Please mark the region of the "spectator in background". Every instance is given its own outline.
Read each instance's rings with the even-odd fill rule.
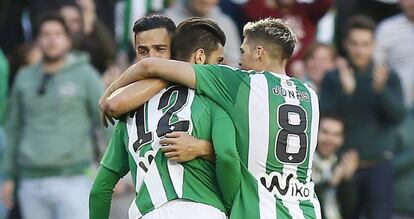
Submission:
[[[344,141],[344,123],[339,117],[333,114],[323,114],[320,119],[317,150],[314,157],[314,162],[312,168],[312,178],[315,183],[315,190],[321,204],[322,218],[329,219],[352,218],[347,215],[355,202],[349,198],[352,193],[352,188],[353,186],[351,182],[354,174],[358,166],[358,152],[351,150],[343,154],[339,160],[337,154]],[[346,197],[338,197],[337,189],[344,191],[342,193],[347,193]],[[337,199],[342,198],[341,202]]]
[[[414,164],[414,137],[413,133],[414,121],[414,108],[411,108],[406,118],[400,128],[400,143],[396,149],[396,156],[394,160],[395,174],[396,179],[395,188],[395,194],[396,194],[393,219],[414,219],[414,210],[413,206],[414,198],[414,190],[412,185],[414,184],[414,172],[413,168]]]
[[[403,13],[387,19],[378,25],[377,33],[376,34],[377,40],[376,61],[380,63],[387,63],[391,68],[395,69],[401,80],[405,99],[406,106],[411,107],[414,101],[414,58],[413,54],[414,50],[414,0],[401,0],[400,3]]]
[[[43,55],[42,62],[25,68],[20,71],[12,88],[6,126],[8,140],[6,146],[4,167],[7,179],[3,186],[3,200],[8,207],[12,207],[14,203],[12,196],[15,189],[15,179],[19,178],[18,200],[21,205],[23,218],[38,219],[60,219],[71,218],[84,219],[88,218],[88,194],[91,187],[91,179],[84,174],[89,171],[92,160],[92,123],[99,124],[98,100],[103,91],[102,83],[96,71],[87,61],[86,57],[80,53],[76,54],[68,53],[71,42],[68,29],[62,18],[54,14],[48,14],[40,21],[37,41]]]
[[[335,69],[335,62],[336,56],[335,49],[331,46],[327,44],[318,42],[314,42],[310,44],[304,53],[303,59],[305,72],[303,76],[293,75],[297,78],[302,78],[309,83],[311,87],[315,89],[315,91],[319,92],[322,81],[326,73]]]
[[[60,10],[60,13],[64,18],[73,38],[73,44],[72,49],[84,51],[89,54],[92,65],[102,74],[106,71],[106,70],[114,61],[116,53],[115,43],[112,36],[108,30],[97,17],[96,12],[95,5],[93,0],[81,0],[77,1],[79,5],[73,4],[64,5]]]
[[[390,163],[393,157],[393,150],[397,144],[396,126],[400,124],[404,116],[404,108],[403,97],[399,77],[385,65],[374,65],[373,58],[375,43],[375,23],[369,17],[357,16],[348,21],[344,44],[349,60],[349,64],[344,60],[338,63],[338,69],[326,75],[323,81],[320,94],[320,104],[322,112],[326,111],[335,112],[344,119],[346,129],[344,149],[352,148],[358,151],[360,158],[359,168],[355,176],[359,199],[356,214],[366,213],[367,219],[383,219],[390,218],[393,204],[393,169]],[[358,218],[357,214],[352,218]]]
[[[398,151],[397,157],[400,161],[398,166],[396,166],[397,170],[396,181],[396,200],[395,207],[397,214],[406,216],[409,218],[414,218],[414,211],[412,204],[414,201],[414,189],[407,189],[407,185],[414,185],[414,170],[406,167],[412,167],[414,163],[413,149],[414,147],[414,137],[411,132],[414,128],[414,58],[413,54],[414,50],[414,0],[400,0],[400,5],[403,13],[394,16],[385,20],[379,24],[376,36],[378,44],[376,54],[376,62],[385,62],[396,70],[402,82],[402,86],[405,97],[405,104],[410,113],[409,113],[400,129],[402,140],[402,149]]]
[[[177,0],[177,3],[173,6],[165,11],[164,15],[171,18],[177,25],[184,20],[190,17],[200,17],[212,20],[218,23],[225,33],[226,34],[227,42],[224,49],[224,63],[233,66],[238,66],[240,57],[240,47],[241,43],[237,27],[230,17],[222,12],[218,6],[219,0]]]
[[[12,85],[16,76],[16,73],[23,68],[29,65],[35,64],[39,62],[42,58],[42,53],[39,48],[35,43],[24,43],[17,47],[12,56],[10,63],[10,85]]]
[[[219,5],[222,11],[226,14],[230,16],[236,25],[239,32],[239,34],[242,38],[243,26],[247,23],[245,17],[244,18],[243,8],[242,6],[248,1],[246,0],[219,0]]]
[[[337,50],[339,54],[344,55],[343,47],[341,43],[343,42],[342,34],[344,30],[343,28],[349,18],[355,15],[362,14],[371,17],[377,23],[384,19],[389,17],[395,15],[400,12],[398,5],[398,0],[340,0],[336,0],[336,13],[337,13],[335,21],[336,43]]]
[[[253,21],[268,17],[282,18],[286,21],[298,38],[298,42],[295,48],[295,52],[291,62],[292,64],[302,58],[305,50],[309,44],[315,40],[316,29],[318,21],[326,14],[331,7],[333,2],[332,0],[316,0],[311,3],[300,3],[296,0],[249,0],[244,7],[244,10],[247,20]],[[288,74],[292,75],[290,66]]]

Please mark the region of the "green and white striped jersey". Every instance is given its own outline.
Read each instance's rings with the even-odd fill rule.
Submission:
[[[136,192],[136,197],[131,205],[129,212],[129,218],[134,219],[138,218],[169,201],[179,198],[210,205],[228,214],[240,185],[240,163],[235,144],[235,131],[232,121],[226,113],[210,99],[196,95],[194,91],[185,87],[175,85],[162,90],[134,112],[118,123],[114,135],[101,163],[105,167],[116,172],[123,177],[130,169]],[[170,131],[180,131],[190,133],[197,138],[207,140],[213,143],[216,154],[216,165],[202,159],[196,159],[181,164],[168,160],[160,149],[163,146],[158,143]],[[230,180],[216,180],[224,177],[231,177]]]
[[[301,81],[284,75],[267,72],[244,71],[239,69],[220,65],[193,65],[196,73],[196,93],[209,97],[225,110],[233,121],[236,128],[236,139],[238,151],[242,162],[257,180],[253,180],[244,174],[240,193],[233,206],[231,218],[261,219],[302,218],[320,218],[320,208],[318,200],[314,192],[314,184],[311,180],[311,170],[313,155],[316,148],[319,116],[318,98],[315,92]]]

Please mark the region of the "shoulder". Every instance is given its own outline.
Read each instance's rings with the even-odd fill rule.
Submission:
[[[92,65],[89,61],[89,56],[81,52],[77,52],[75,53],[71,53],[67,55],[67,67],[68,71],[72,72],[83,79],[89,80],[94,79],[99,79],[99,74],[98,72]]]
[[[394,69],[390,69],[390,77],[389,75],[390,80],[399,81],[400,81],[400,78],[398,74]]]
[[[324,81],[332,82],[333,81],[339,81],[339,73],[337,69],[327,72],[323,80]]]
[[[391,34],[395,34],[387,31],[397,29],[403,24],[404,24],[405,19],[404,15],[400,14],[398,14],[386,19],[380,23],[378,25],[377,32],[380,33],[384,34],[388,33]]]
[[[23,68],[18,71],[17,74],[15,81],[15,84],[19,84],[23,82],[28,81],[32,82],[31,78],[30,80],[28,79],[33,77],[37,74],[39,74],[40,70],[40,63],[37,64],[31,65]]]

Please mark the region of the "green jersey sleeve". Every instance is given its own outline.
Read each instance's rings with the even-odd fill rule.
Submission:
[[[108,219],[109,217],[110,210],[113,191],[116,185],[120,178],[118,174],[102,166],[98,170],[97,174],[90,193],[89,198],[89,219]]]
[[[222,65],[193,65],[194,70],[196,75],[196,92],[203,95],[207,96],[223,108],[228,112],[233,109],[242,88],[248,88],[249,84],[249,75],[250,71],[246,71],[231,67]]]
[[[127,130],[125,122],[119,121],[115,128],[110,142],[108,148],[103,157],[100,164],[110,170],[115,172],[121,177],[125,176],[129,172],[129,167],[127,147]]]
[[[212,141],[215,153],[216,161],[215,171],[219,187],[221,191],[224,205],[227,211],[230,212],[236,195],[240,188],[241,172],[241,168],[240,159],[236,147],[236,137],[234,125],[228,114],[221,108],[213,103],[212,108]]]

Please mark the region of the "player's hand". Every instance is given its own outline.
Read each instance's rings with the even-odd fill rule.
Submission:
[[[354,76],[354,72],[352,68],[348,65],[347,61],[343,58],[338,58],[336,61],[337,66],[338,68],[340,81],[343,89],[344,91],[347,95],[351,95],[354,93],[356,86],[356,81]]]
[[[3,202],[5,206],[6,207],[10,209],[11,208],[14,206],[13,194],[14,194],[15,185],[14,181],[10,180],[6,180],[3,184],[2,191],[2,196]]]
[[[200,140],[186,133],[182,132],[174,132],[166,134],[166,138],[160,139],[160,144],[165,145],[160,148],[170,160],[178,162],[184,162],[192,160],[198,157],[206,155],[208,149],[206,149],[206,141]]]
[[[114,119],[110,116],[109,115],[106,111],[106,102],[108,97],[109,97],[111,93],[110,86],[104,93],[100,99],[99,102],[99,109],[100,117],[102,124],[105,128],[108,127],[108,124],[107,120],[113,125],[115,124]]]
[[[380,64],[382,65],[377,65],[374,67],[373,76],[373,80],[372,87],[375,92],[378,93],[382,92],[388,80],[389,76],[389,68],[384,64]]]

